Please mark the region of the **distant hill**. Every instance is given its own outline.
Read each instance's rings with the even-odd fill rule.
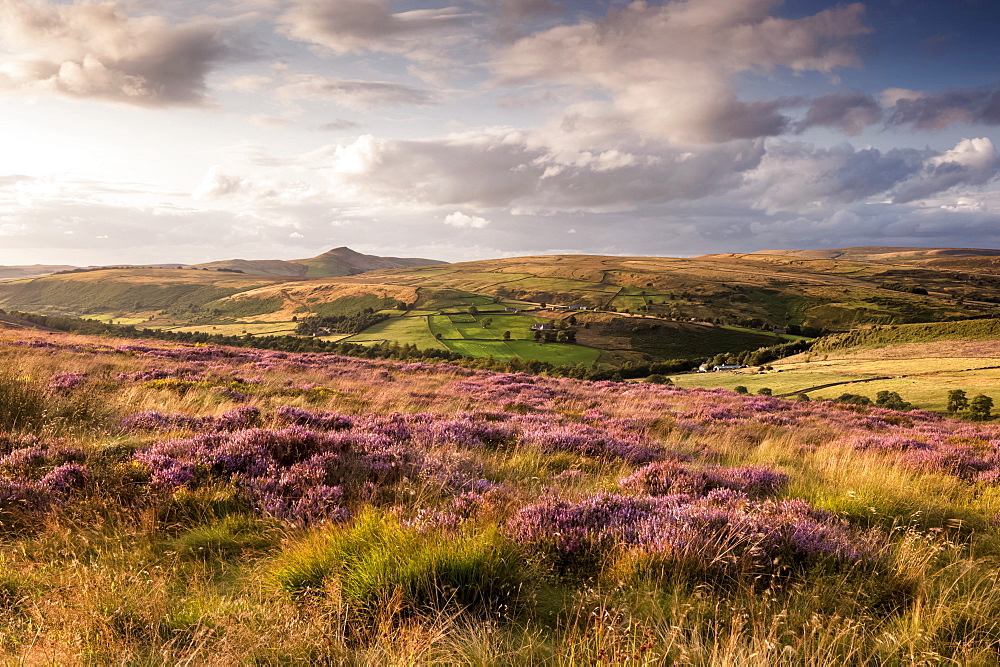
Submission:
[[[799,250],[787,249],[758,251],[750,254],[761,255],[780,255],[819,259],[836,259],[848,261],[908,261],[949,257],[1000,257],[1000,250],[994,249],[894,247],[851,247],[819,250]]]
[[[250,274],[289,277],[304,277],[313,278],[355,275],[369,271],[443,264],[441,261],[422,258],[410,258],[384,257],[359,253],[347,247],[339,247],[312,258],[292,260],[248,260],[238,259],[217,261],[193,265],[187,268],[218,270],[223,269],[235,270]]]
[[[26,265],[0,266],[0,281],[14,280],[53,273],[58,271],[69,270],[76,268],[68,265],[37,265]]]
[[[622,363],[702,357],[778,344],[830,331],[843,332],[874,325],[940,322],[1000,316],[1000,250],[883,248],[719,254],[688,258],[557,255],[506,258],[449,264],[421,258],[377,257],[340,247],[304,260],[229,260],[176,269],[89,269],[0,284],[0,308],[47,314],[79,315],[158,328],[253,336],[295,332],[307,317],[324,318],[316,327],[331,335],[366,344],[399,343],[494,358],[546,359],[558,363]],[[530,327],[546,323],[575,329],[575,345],[536,344]],[[367,322],[360,330],[348,322]]]
[[[133,316],[145,320],[155,311],[170,311],[178,315],[197,316],[205,305],[215,300],[247,290],[275,283],[282,279],[229,273],[163,268],[101,269],[44,276],[30,280],[0,284],[0,308],[48,314]]]

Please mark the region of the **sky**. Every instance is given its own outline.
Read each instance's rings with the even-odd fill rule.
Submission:
[[[677,256],[783,248],[892,246],[1000,248],[1000,4],[993,0],[875,0],[839,3],[822,0],[202,0],[114,0],[102,1],[0,0],[0,264],[109,264],[310,257],[340,245],[367,253],[458,261],[533,254],[568,253]]]

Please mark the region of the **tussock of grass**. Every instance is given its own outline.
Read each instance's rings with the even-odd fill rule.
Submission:
[[[362,619],[399,615],[404,616],[449,608],[472,611],[501,618],[513,615],[530,593],[532,582],[520,552],[494,530],[486,530],[476,535],[422,534],[391,519],[366,513],[349,527],[314,536],[281,556],[272,568],[272,575],[280,586],[297,598],[324,597],[328,604],[344,607]]]

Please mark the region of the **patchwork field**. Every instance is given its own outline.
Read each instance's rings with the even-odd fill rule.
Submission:
[[[750,393],[758,393],[761,388],[770,388],[775,395],[792,396],[805,392],[812,400],[832,400],[845,393],[859,394],[873,398],[881,391],[897,392],[902,398],[920,409],[944,411],[949,390],[962,389],[970,396],[981,394],[987,395],[1000,405],[1000,341],[941,341],[934,343],[914,343],[836,353],[809,352],[770,363],[774,371],[758,372],[751,368],[736,371],[680,374],[672,377],[678,386],[733,389],[738,386],[745,386]]]

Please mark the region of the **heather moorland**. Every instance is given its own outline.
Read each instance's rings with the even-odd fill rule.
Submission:
[[[743,395],[722,389],[687,389],[650,382],[592,382],[431,364],[8,330],[0,343],[0,521],[0,609],[5,659],[35,663],[468,664],[742,664],[990,662],[1000,640],[1000,599],[996,587],[1000,539],[1000,427],[927,412]]]

